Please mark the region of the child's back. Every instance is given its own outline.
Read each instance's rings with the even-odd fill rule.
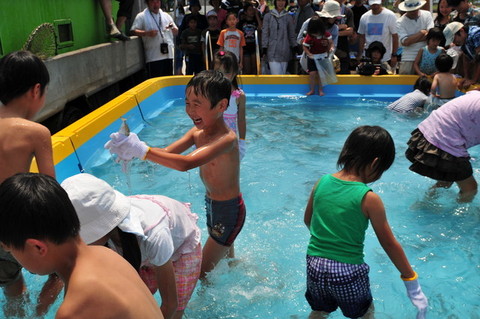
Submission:
[[[0,182],[13,175],[20,172],[29,172],[33,156],[36,156],[38,167],[40,171],[46,174],[54,176],[53,162],[50,131],[42,125],[19,117],[4,117],[5,113],[0,107],[0,166],[2,169],[0,172]]]
[[[86,246],[78,251],[75,265],[66,284],[66,290],[64,300],[57,313],[57,318],[70,318],[74,316],[80,318],[113,318],[117,319],[156,318],[163,318],[161,311],[150,292],[135,270],[118,254],[103,246]]]
[[[0,103],[0,124],[0,165],[2,169],[0,173],[0,182],[16,173],[29,171],[33,156],[35,155],[40,172],[55,177],[50,133],[48,129],[42,125],[31,121],[34,116],[44,105],[46,94],[46,87],[49,81],[48,70],[42,61],[31,53],[26,51],[17,51],[7,55],[0,60]]]
[[[435,95],[441,99],[450,99],[454,98],[457,90],[457,81],[456,76],[449,72],[438,72],[434,77],[432,84],[432,91],[437,90]]]

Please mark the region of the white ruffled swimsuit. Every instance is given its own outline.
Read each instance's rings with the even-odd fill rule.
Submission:
[[[224,120],[228,127],[229,127],[237,134],[238,134],[237,125],[238,113],[238,109],[237,100],[241,95],[244,92],[240,89],[235,89],[237,90],[232,91],[229,102],[229,105],[227,109],[224,113]]]

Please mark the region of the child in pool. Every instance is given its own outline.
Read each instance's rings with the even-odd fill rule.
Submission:
[[[439,45],[445,38],[441,29],[437,27],[429,29],[426,38],[427,45],[419,50],[413,64],[414,69],[417,75],[422,76],[433,76],[438,70],[436,66],[436,59],[440,54],[446,51],[441,47]]]
[[[359,318],[372,311],[373,307],[368,275],[369,267],[364,261],[363,249],[366,230],[370,221],[380,243],[392,262],[399,271],[407,289],[407,293],[412,302],[418,309],[417,319],[425,318],[428,302],[419,285],[416,272],[412,269],[402,247],[393,234],[387,220],[384,206],[381,199],[365,184],[377,181],[395,160],[395,146],[390,134],[383,128],[376,126],[362,126],[355,129],[347,139],[337,162],[341,170],[333,174],[323,175],[313,189],[305,211],[304,221],[311,235],[307,251],[307,285],[306,298],[312,309],[312,316],[329,314],[340,307],[344,316],[351,318]]]
[[[428,99],[430,93],[432,82],[425,76],[420,76],[416,81],[413,87],[414,91],[411,92],[404,95],[386,107],[390,110],[401,113],[410,113],[415,112],[419,113],[423,112],[425,103]]]
[[[435,189],[439,187],[448,188],[455,182],[460,189],[458,201],[463,202],[471,202],[477,192],[477,183],[473,175],[468,148],[480,144],[480,98],[480,92],[475,90],[454,99],[435,110],[413,131],[405,154],[408,160],[412,162],[410,169],[418,174],[429,177],[437,181],[432,188]]]
[[[17,51],[6,55],[0,61],[0,168],[0,183],[7,178],[19,172],[29,172],[33,157],[35,157],[39,172],[55,177],[55,172],[50,131],[44,126],[31,120],[45,104],[47,86],[49,82],[49,73],[44,63],[35,55],[27,51]],[[4,311],[7,316],[21,316],[26,289],[21,270],[21,266],[11,255],[0,248],[0,282],[6,299]],[[47,311],[48,306],[55,298],[62,289],[62,285],[56,276],[51,275],[39,297],[37,310],[39,317]]]
[[[242,89],[239,88],[237,76],[239,71],[238,64],[234,54],[228,51],[217,51],[214,58],[214,69],[223,73],[232,83],[232,92],[230,98],[228,107],[225,111],[223,116],[226,124],[236,133],[239,140],[240,159],[243,159],[246,151],[246,145],[245,141],[246,135],[246,96]]]
[[[426,103],[426,109],[431,110],[436,109],[446,103],[455,98],[458,85],[457,78],[450,71],[452,67],[453,63],[453,58],[447,54],[443,53],[436,58],[435,63],[436,67],[438,70],[433,79],[431,90],[431,94],[428,99]]]
[[[306,96],[315,94],[315,89],[317,78],[318,78],[319,95],[324,96],[323,86],[332,83],[337,82],[336,76],[330,56],[333,50],[333,42],[331,34],[327,32],[324,23],[321,18],[316,15],[309,20],[307,30],[307,34],[303,42],[303,49],[308,58],[307,63],[309,77],[310,91],[306,93]]]
[[[65,282],[65,292],[64,299],[57,312],[55,318],[98,318],[153,319],[164,318],[155,300],[137,273],[122,257],[105,247],[97,246],[87,246],[79,236],[80,224],[74,208],[67,194],[53,177],[41,174],[19,173],[5,180],[0,186],[0,243],[7,250],[30,272],[42,275],[55,273]]]
[[[204,246],[201,273],[201,279],[215,267],[218,262],[226,256],[234,257],[234,242],[241,230],[245,221],[246,211],[240,190],[239,179],[239,167],[240,161],[237,135],[225,124],[223,113],[227,108],[231,93],[231,83],[221,72],[214,70],[207,70],[195,75],[186,86],[186,111],[195,126],[191,129],[181,138],[165,148],[150,148],[133,132],[127,137],[119,133],[112,133],[110,141],[104,146],[113,153],[118,155],[121,160],[129,160],[133,158],[146,159],[177,170],[185,171],[196,167],[200,167],[200,176],[206,188],[206,195],[207,227],[210,235]],[[190,153],[185,155],[180,154],[195,145],[196,149]]]
[[[162,302],[161,309],[165,318],[181,318],[193,291],[200,274],[201,256],[200,231],[196,224],[198,217],[190,211],[189,205],[161,195],[137,195],[127,197],[113,189],[108,183],[89,174],[83,173],[75,175],[64,180],[61,185],[67,193],[76,211],[80,221],[80,237],[88,244],[107,246],[123,256],[138,271],[152,294],[159,290]]]

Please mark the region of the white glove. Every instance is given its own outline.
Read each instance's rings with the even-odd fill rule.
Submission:
[[[428,306],[428,299],[424,294],[418,282],[418,275],[415,271],[415,276],[411,278],[407,279],[402,278],[407,290],[407,294],[410,299],[412,303],[418,310],[416,318],[418,319],[422,319],[426,318],[426,314]]]
[[[128,161],[134,158],[138,158],[144,160],[147,154],[149,147],[145,142],[141,141],[135,133],[131,133],[127,136],[117,132],[110,135],[111,140],[106,143],[104,147],[107,149],[109,149],[112,154],[116,154],[120,160],[124,161]]]
[[[245,155],[247,147],[246,146],[246,141],[243,139],[239,139],[238,142],[240,158],[241,161]]]

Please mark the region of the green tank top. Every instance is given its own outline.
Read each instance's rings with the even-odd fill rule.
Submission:
[[[314,192],[312,216],[310,226],[310,232],[311,236],[307,251],[307,255],[316,256],[351,264],[360,264],[364,263],[364,244],[365,234],[369,221],[362,212],[361,205],[365,194],[372,190],[366,184],[359,182],[343,181],[331,175],[325,175],[319,181]]]

